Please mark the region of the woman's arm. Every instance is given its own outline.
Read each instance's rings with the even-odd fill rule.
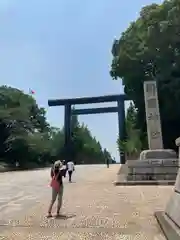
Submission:
[[[52,179],[54,175],[54,173],[53,168],[51,168],[51,170],[50,175]]]

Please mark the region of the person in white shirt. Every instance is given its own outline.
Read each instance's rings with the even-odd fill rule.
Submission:
[[[67,164],[67,169],[69,177],[69,182],[72,182],[72,174],[75,169],[74,164],[72,161],[68,161]]]

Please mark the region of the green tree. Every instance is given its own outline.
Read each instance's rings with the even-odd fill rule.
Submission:
[[[121,78],[125,87],[125,92],[133,101],[137,110],[137,123],[143,134],[142,139],[146,132],[145,109],[144,101],[143,84],[144,81],[152,80],[156,80],[158,84],[158,89],[162,127],[164,146],[166,148],[175,148],[175,139],[179,136],[180,132],[179,117],[180,119],[180,109],[177,107],[180,100],[180,37],[179,39],[180,31],[180,9],[179,0],[168,0],[159,5],[155,4],[145,7],[141,10],[139,18],[134,22],[132,22],[126,31],[122,33],[121,38],[115,41],[112,49],[113,59],[110,74],[114,79]]]
[[[75,159],[76,163],[84,163],[89,164],[94,163],[92,164],[100,163],[104,163],[105,161],[105,157],[100,143],[95,139],[97,138],[93,137],[90,131],[86,125],[84,123],[80,124],[77,116],[72,116],[71,126],[72,130],[72,151],[73,159]]]
[[[64,129],[62,129],[51,127],[50,134],[50,139],[51,155],[53,160],[56,159],[62,159],[64,158],[63,153],[64,155],[63,149],[64,151]]]
[[[10,165],[15,165],[18,161],[20,168],[27,168],[41,166],[46,166],[56,159],[64,159],[64,128],[61,129],[50,126],[46,119],[46,113],[44,108],[40,108],[33,97],[24,93],[18,89],[1,85],[0,90],[0,128],[1,132],[0,139],[0,158],[1,162],[5,162]],[[104,163],[105,159],[101,145],[92,135],[87,126],[79,123],[77,116],[72,116],[71,126],[72,128],[72,158],[75,162],[88,164],[95,163]]]
[[[1,86],[0,89],[0,121],[1,135],[0,142],[1,146],[0,151],[1,159],[2,159],[11,164],[16,164],[14,163],[18,161],[21,166],[25,166],[32,158],[32,154],[27,154],[30,150],[32,145],[32,141],[37,144],[34,144],[33,151],[36,149],[36,153],[35,157],[39,158],[40,154],[42,156],[46,148],[45,141],[48,142],[48,137],[49,125],[46,121],[44,109],[38,107],[34,99],[30,96],[17,89],[5,86]],[[47,134],[41,134],[45,132]]]
[[[117,143],[118,148],[119,152],[124,151],[126,155],[127,158],[137,158],[139,154],[142,149],[142,143],[140,137],[140,131],[141,130],[137,129],[137,111],[135,108],[133,103],[131,102],[130,101],[130,105],[128,109],[127,108],[127,113],[125,121],[127,137],[125,141],[120,141],[120,138],[118,138]]]

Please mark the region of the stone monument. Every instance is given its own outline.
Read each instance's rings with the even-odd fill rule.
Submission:
[[[121,180],[117,181],[117,185],[124,185],[125,180],[127,184],[157,184],[161,185],[174,184],[177,175],[178,167],[178,160],[175,151],[170,149],[163,149],[163,145],[161,125],[158,96],[157,89],[156,81],[145,81],[144,84],[144,90],[145,108],[146,114],[147,132],[149,148],[150,149],[142,151],[138,160],[133,160],[127,161],[127,165],[122,167],[122,171],[120,169],[121,178],[122,176],[121,172],[126,172],[124,175],[124,181]],[[119,181],[123,184],[118,184]]]
[[[167,204],[165,211],[159,211],[155,213],[156,218],[162,229],[165,235],[168,240],[179,240],[180,238],[180,171],[179,169],[175,184],[174,191]],[[180,164],[180,138],[179,138],[177,139],[176,140],[176,144],[179,148],[179,162]],[[177,165],[180,166],[179,164]]]
[[[161,128],[161,123],[159,107],[159,103],[158,98],[156,81],[145,81],[144,84],[144,95],[145,103],[146,117],[147,129],[147,133],[148,139],[149,149],[163,149],[162,133]]]
[[[163,149],[163,145],[160,114],[159,105],[156,81],[144,81],[144,91],[145,107],[146,115],[147,131],[149,150],[145,150],[141,152],[139,160],[135,161],[129,161],[128,166],[128,174],[127,179],[131,181],[153,181],[157,184],[163,183],[172,184],[174,183],[177,175],[178,166],[178,162],[175,151],[168,149]]]

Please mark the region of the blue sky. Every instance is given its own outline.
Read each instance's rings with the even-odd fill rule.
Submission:
[[[48,99],[58,98],[90,96],[109,94],[116,94],[124,92],[120,81],[112,81],[109,75],[109,71],[111,62],[111,47],[114,38],[120,36],[121,32],[127,28],[130,22],[136,19],[142,6],[152,3],[150,0],[128,0],[124,1],[116,0],[83,0],[0,0],[0,85],[5,84],[19,88],[28,93],[29,88],[36,91],[35,97],[38,103],[47,110],[47,116],[49,121],[52,125],[62,127],[64,119],[63,108],[61,107],[48,108],[47,103]],[[118,130],[117,121],[117,116],[114,112],[113,114],[108,114],[81,116],[79,120],[84,122],[101,143],[103,147],[107,148],[117,160],[119,159],[116,144]],[[104,106],[108,104],[91,105],[94,107]]]

